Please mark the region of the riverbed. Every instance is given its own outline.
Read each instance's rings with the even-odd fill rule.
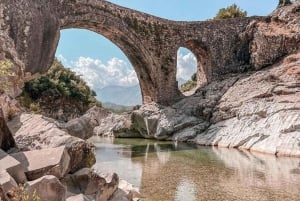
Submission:
[[[263,201],[300,201],[300,158],[277,157],[270,155],[249,152],[232,149],[209,147],[201,147],[182,143],[137,139],[119,139],[95,137],[90,140],[96,145],[96,158],[97,162],[94,168],[104,172],[116,172],[120,177],[140,188],[143,201],[208,201],[212,200]]]

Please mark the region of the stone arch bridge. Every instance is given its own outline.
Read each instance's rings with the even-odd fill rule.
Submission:
[[[189,22],[172,21],[160,18],[140,12],[118,6],[103,0],[0,0],[0,45],[2,57],[11,58],[23,66],[26,72],[36,73],[47,71],[54,57],[59,39],[61,29],[74,28],[88,29],[104,36],[110,40],[120,48],[130,60],[137,74],[140,84],[144,103],[152,101],[166,105],[170,104],[181,98],[183,94],[179,92],[176,80],[176,73],[177,51],[179,47],[185,47],[189,49],[196,55],[198,62],[198,69],[197,74],[199,85],[210,81],[228,73],[236,73],[248,69],[252,64],[250,47],[256,23],[268,19],[263,17],[238,18],[219,21]]]

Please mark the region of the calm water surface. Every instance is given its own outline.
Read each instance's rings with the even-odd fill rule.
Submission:
[[[230,149],[222,149],[207,147],[199,147],[192,145],[169,142],[162,142],[139,139],[122,139],[100,138],[91,138],[92,142],[96,144],[96,150],[97,164],[94,166],[101,171],[107,172],[108,171],[116,172],[122,178],[139,187],[143,197],[142,201],[209,201],[213,200],[228,201],[236,200],[241,201],[300,201],[300,158],[277,158],[270,155],[256,154]]]

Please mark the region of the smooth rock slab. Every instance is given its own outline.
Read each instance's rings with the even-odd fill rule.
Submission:
[[[36,194],[40,197],[42,201],[65,201],[66,199],[66,189],[56,177],[52,175],[48,175],[33,181],[27,182],[25,185],[25,189],[32,193],[36,192]]]
[[[24,173],[24,170],[20,162],[15,159],[2,150],[0,148],[0,171],[3,170],[7,171],[15,180],[18,183],[23,183],[27,181],[26,177]]]
[[[25,171],[26,177],[27,175],[28,180],[34,180],[46,175],[53,175],[61,179],[67,172],[69,170],[70,158],[64,146],[60,146],[62,147],[46,149],[38,150],[23,152],[12,154],[13,157],[21,163]]]

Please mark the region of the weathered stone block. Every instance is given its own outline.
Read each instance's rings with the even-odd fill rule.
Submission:
[[[62,147],[46,149],[38,150],[23,152],[12,154],[13,157],[21,163],[25,171],[26,177],[27,175],[28,180],[34,180],[46,175],[53,175],[61,179],[67,172],[69,170],[70,158],[64,146],[60,146]]]

